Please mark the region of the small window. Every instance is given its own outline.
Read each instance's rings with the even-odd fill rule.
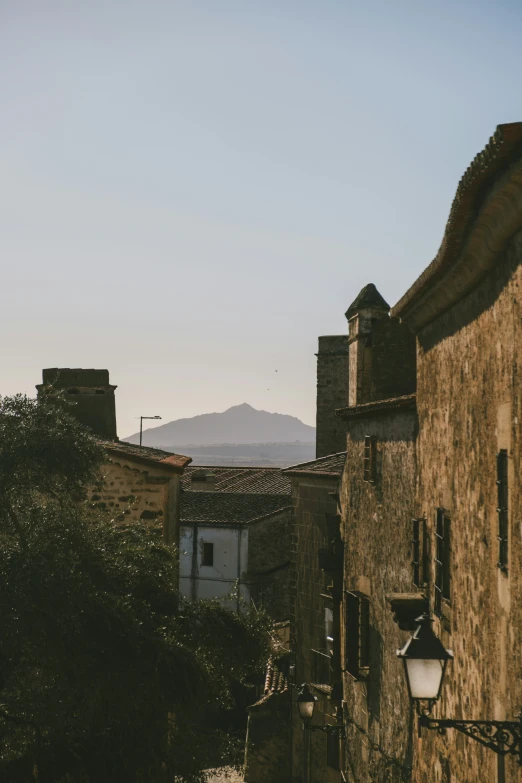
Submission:
[[[352,592],[345,592],[345,670],[355,678],[359,679],[367,676],[370,659],[369,639],[370,623],[370,602],[368,598]]]
[[[442,601],[444,599],[449,601],[451,596],[450,587],[450,520],[444,509],[438,508],[436,514],[436,545],[435,568],[435,593],[434,597],[435,601],[435,612],[440,616],[442,612]]]
[[[201,566],[213,566],[214,556],[214,544],[205,542],[203,545],[203,556]]]
[[[426,527],[426,518],[412,519],[412,553],[413,581],[414,585],[418,587],[424,586],[428,580],[427,540]]]
[[[95,392],[96,395],[102,395],[106,392],[105,391],[101,389],[97,389]]]
[[[376,446],[377,440],[375,436],[366,435],[364,442],[364,480],[371,483],[375,483],[376,473]]]
[[[325,610],[325,649],[327,653],[331,656],[333,656],[334,633],[333,628],[333,612],[332,608],[326,607]]]
[[[340,769],[340,742],[338,737],[334,734],[327,734],[327,766],[333,769],[338,770]]]
[[[497,508],[498,522],[499,558],[498,566],[502,571],[506,572],[508,563],[508,453],[506,449],[501,449],[497,455],[497,484],[498,504]]]

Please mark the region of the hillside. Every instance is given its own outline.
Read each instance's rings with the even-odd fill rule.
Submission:
[[[309,443],[315,443],[315,428],[305,424],[293,416],[257,410],[244,402],[221,413],[210,413],[176,420],[143,431],[143,445],[171,450],[176,450],[179,444],[189,444],[193,446],[220,444],[234,444],[293,443],[297,441]],[[139,443],[139,432],[123,439],[131,443]]]

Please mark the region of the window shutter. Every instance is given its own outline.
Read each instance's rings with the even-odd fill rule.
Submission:
[[[357,677],[359,672],[359,611],[360,603],[359,596],[349,592],[345,592],[345,668],[352,676]]]

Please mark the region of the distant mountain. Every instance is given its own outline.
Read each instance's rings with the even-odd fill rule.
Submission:
[[[291,443],[297,441],[310,443],[315,441],[315,428],[305,424],[293,416],[257,410],[244,402],[221,413],[211,413],[180,419],[143,431],[143,445],[170,450],[176,449],[178,444],[202,445],[229,444]],[[139,443],[139,432],[122,440],[135,444]]]

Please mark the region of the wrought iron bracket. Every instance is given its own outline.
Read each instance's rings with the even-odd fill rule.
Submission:
[[[335,736],[339,739],[346,739],[346,733],[344,725],[309,725],[308,728],[311,731],[321,731],[329,735]]]
[[[470,737],[500,755],[518,755],[518,763],[522,766],[522,713],[514,721],[474,721],[443,719],[433,719],[422,712],[418,718],[419,734],[422,728],[436,730],[440,734],[445,734],[447,728],[453,728]]]

